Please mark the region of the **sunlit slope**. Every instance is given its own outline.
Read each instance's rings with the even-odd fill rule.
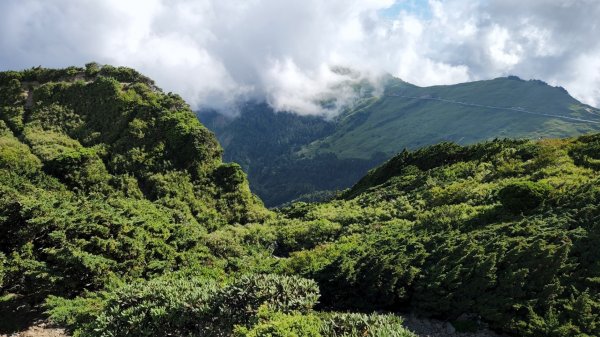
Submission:
[[[405,148],[414,148],[443,141],[451,141],[463,144],[503,137],[522,138],[566,137],[600,130],[600,110],[583,104],[572,97],[563,88],[550,86],[540,81],[526,81],[513,77],[444,86],[418,87],[396,79],[391,81],[383,95],[364,101],[338,118],[338,129],[332,135],[312,143],[300,152],[309,156],[319,153],[333,153],[342,158],[369,158],[373,152],[396,153]]]

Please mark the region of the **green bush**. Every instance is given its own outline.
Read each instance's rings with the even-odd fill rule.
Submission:
[[[210,306],[210,300],[217,288],[215,281],[199,278],[187,279],[165,277],[146,282],[135,282],[121,287],[112,292],[105,295],[104,303],[97,303],[101,308],[94,318],[89,312],[90,305],[95,303],[79,299],[68,301],[53,299],[47,302],[51,319],[59,323],[70,325],[76,331],[76,335],[84,337],[97,337],[120,336],[126,337],[155,336],[201,336],[211,329]]]
[[[510,211],[514,213],[528,212],[538,207],[541,203],[547,199],[551,189],[549,185],[537,182],[527,181],[516,181],[505,186],[498,192],[498,196],[503,206],[507,208]]]
[[[286,222],[277,227],[277,245],[274,254],[279,255],[286,255],[294,251],[313,248],[319,244],[334,241],[341,233],[342,226],[327,220],[315,220],[317,221],[303,222],[296,221],[290,222]]]
[[[88,77],[93,77],[97,75],[100,71],[101,67],[98,63],[94,62],[90,62],[90,63],[85,64],[85,75]]]
[[[268,274],[259,274],[243,276],[221,290],[215,297],[215,308],[225,321],[225,326],[231,326],[239,324],[244,325],[248,324],[252,318],[256,316],[261,306],[265,306],[268,310],[286,313],[295,312],[306,313],[316,305],[319,297],[319,288],[314,281],[294,276],[283,276]]]
[[[5,169],[14,173],[29,176],[37,172],[41,169],[42,165],[41,161],[36,156],[32,154],[30,150],[26,145],[19,142],[17,138],[13,137],[10,131],[2,131],[2,121],[0,121],[0,169]]]
[[[108,183],[110,176],[104,164],[97,155],[97,150],[92,148],[82,148],[76,150],[66,151],[62,153],[55,158],[47,162],[44,167],[47,172],[57,177],[61,178],[64,182],[70,186],[81,188],[99,189],[102,184]]]
[[[243,326],[237,326],[234,331],[233,335],[237,337],[321,337],[322,323],[318,316],[314,314],[292,314],[277,312],[272,313],[264,309],[259,312],[258,318],[258,322],[250,328]]]
[[[370,314],[348,313],[329,313],[320,315],[323,322],[321,332],[323,336],[334,337],[414,337],[415,335],[404,327],[402,318],[392,314]]]
[[[298,336],[310,336],[319,329],[318,318],[309,312],[318,299],[318,289],[313,281],[299,278],[274,275],[246,275],[225,286],[220,285],[212,279],[201,277],[187,277],[180,276],[165,276],[148,281],[133,282],[96,295],[69,300],[58,297],[50,297],[46,304],[51,320],[69,326],[79,336],[97,337],[116,336],[230,336],[235,327],[241,336],[262,336],[269,330],[277,336],[290,336],[285,333],[296,331]]]

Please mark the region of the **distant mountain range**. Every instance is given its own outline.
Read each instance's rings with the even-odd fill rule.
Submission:
[[[600,110],[580,102],[574,98],[563,88],[551,86],[539,80],[523,80],[514,76],[452,85],[419,87],[395,78],[389,78],[381,95],[361,98],[354,106],[343,111],[337,118],[330,120],[284,112],[276,112],[265,103],[249,102],[241,108],[241,115],[236,118],[225,117],[213,111],[202,111],[198,113],[202,122],[215,133],[225,150],[224,160],[239,162],[248,174],[252,189],[270,206],[276,206],[299,198],[311,200],[329,197],[332,191],[347,188],[370,169],[406,148],[412,149],[445,141],[467,144],[498,138],[527,138],[566,137],[600,131]]]

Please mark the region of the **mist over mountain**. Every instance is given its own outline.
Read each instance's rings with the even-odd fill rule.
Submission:
[[[540,80],[523,80],[515,76],[444,86],[420,87],[389,76],[383,82],[383,90],[366,90],[372,87],[367,83],[353,87],[363,95],[332,119],[323,119],[285,112],[277,112],[266,103],[248,103],[240,108],[240,116],[234,118],[225,116],[213,111],[201,111],[198,116],[208,128],[215,132],[224,149],[224,160],[240,163],[248,175],[251,187],[265,202],[267,206],[276,206],[299,198],[303,200],[319,200],[333,196],[335,191],[348,188],[371,168],[405,149],[413,149],[445,141],[466,144],[499,138],[522,138],[535,139],[551,137],[567,137],[600,131],[600,110],[580,102],[574,98],[562,87],[554,87]]]
[[[498,139],[466,146],[448,142],[403,151],[361,177],[347,190],[319,203],[297,202],[269,211],[251,191],[241,166],[221,161],[222,147],[179,95],[163,92],[151,79],[132,69],[90,64],[85,67],[0,72],[0,333],[27,335],[34,331],[64,337],[71,336],[310,337],[427,337],[433,329],[445,337],[465,332],[482,336],[567,337],[596,336],[600,333],[600,291],[599,208],[600,133],[573,138],[546,138],[539,140]],[[565,90],[537,81],[504,78],[445,87],[419,88],[399,80],[390,82],[384,96],[369,98],[334,122],[317,117],[275,112],[266,104],[250,103],[244,107],[248,115],[227,121],[224,116],[212,114],[212,124],[238,128],[222,137],[225,147],[249,154],[244,164],[253,172],[260,163],[275,187],[300,186],[299,182],[325,182],[347,174],[347,167],[360,167],[350,155],[364,148],[342,153],[315,153],[306,158],[318,160],[308,165],[289,155],[309,151],[303,143],[339,139],[338,131],[381,134],[415,104],[421,116],[441,119],[447,124],[461,116],[467,135],[473,120],[485,136],[513,123],[515,114],[538,132],[570,132],[560,122],[589,125],[597,111],[575,101]],[[493,114],[494,130],[472,115]],[[446,104],[462,106],[462,116],[453,109],[437,111]],[[533,106],[556,106],[556,110],[543,114]],[[518,106],[499,108],[498,98]],[[289,159],[292,166],[268,166]],[[376,124],[382,113],[391,121]],[[49,323],[65,329],[48,331]],[[415,102],[402,106],[402,98]],[[340,145],[332,140],[330,150]]]
[[[562,85],[581,102],[597,106],[600,98],[600,26],[595,23],[600,15],[600,3],[592,0],[573,1],[563,0],[537,1],[500,0],[484,1],[458,0],[445,1],[389,0],[364,1],[360,0],[307,1],[279,0],[242,1],[196,0],[69,1],[9,0],[0,2],[0,70],[25,69],[34,66],[63,67],[95,61],[105,64],[131,66],[152,77],[163,89],[181,94],[194,108],[211,107],[230,115],[239,114],[238,103],[251,99],[268,102],[276,111],[292,111],[303,114],[335,115],[343,110],[338,106],[323,107],[320,102],[332,97],[341,101],[348,97],[348,76],[335,71],[336,67],[355,69],[362,78],[374,84],[385,72],[419,86],[452,84],[515,74],[525,79],[540,79],[553,85]]]
[[[600,337],[600,6],[599,0],[1,0],[0,5],[0,337]]]

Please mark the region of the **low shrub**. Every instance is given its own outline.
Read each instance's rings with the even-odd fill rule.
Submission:
[[[519,213],[531,211],[536,208],[545,200],[546,200],[551,190],[549,185],[537,182],[527,181],[517,181],[507,185],[500,190],[498,194],[500,200],[503,206],[513,213]]]

